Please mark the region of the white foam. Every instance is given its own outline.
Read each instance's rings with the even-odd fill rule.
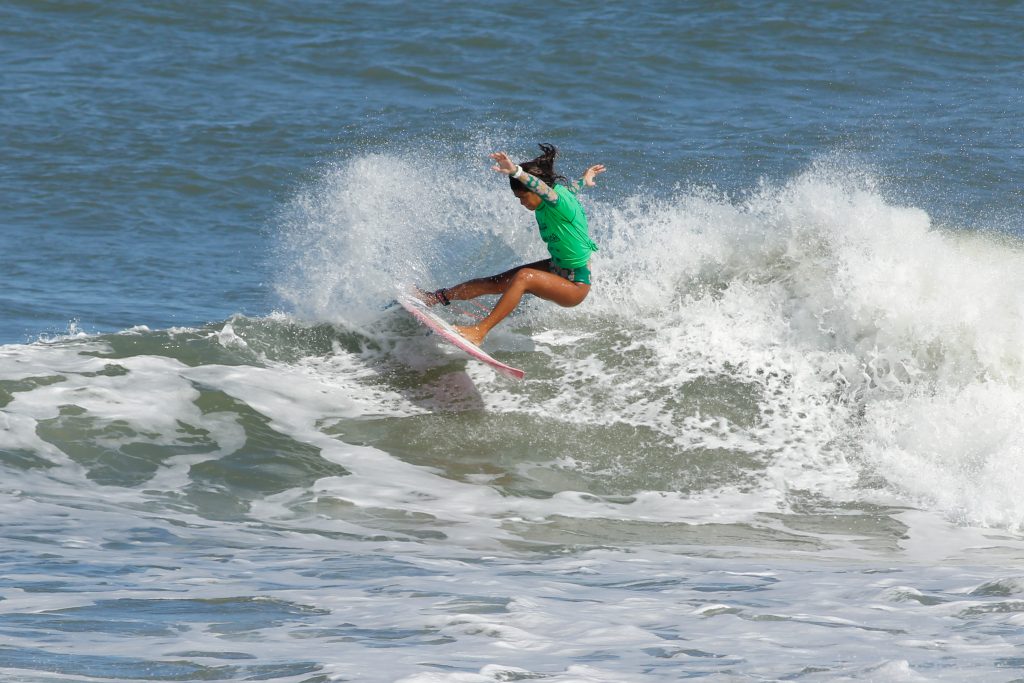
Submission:
[[[595,289],[583,306],[568,310],[533,300],[494,334],[525,331],[558,379],[533,378],[550,394],[538,401],[529,375],[523,392],[499,381],[471,363],[465,368],[487,411],[531,415],[585,425],[626,424],[653,429],[679,448],[712,448],[756,455],[765,461],[757,495],[772,510],[794,490],[816,491],[841,500],[855,498],[863,471],[885,478],[895,492],[966,522],[1017,528],[1022,512],[1010,495],[1017,481],[1012,458],[1019,452],[1024,356],[1024,255],[1014,244],[935,228],[924,211],[891,203],[870,175],[821,163],[782,187],[764,185],[738,201],[698,187],[662,199],[639,194],[613,204],[594,191],[584,198],[601,250],[594,258]],[[433,184],[414,171],[414,156],[378,154],[354,158],[325,170],[320,182],[296,199],[283,219],[285,264],[278,288],[298,313],[311,319],[361,326],[382,316],[377,309],[397,279],[446,284],[537,258],[539,245],[531,219],[483,169],[466,170],[457,159],[446,172],[459,194],[439,196]],[[693,383],[716,379],[749,397],[747,422],[679,407]],[[602,337],[619,338],[611,356],[599,348]],[[440,359],[405,357],[426,371]],[[972,472],[955,487],[950,483],[965,469]]]

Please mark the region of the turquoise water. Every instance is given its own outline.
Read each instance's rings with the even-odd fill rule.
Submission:
[[[0,8],[1,248],[6,276],[0,296],[0,635],[0,676],[10,680],[551,681],[759,680],[1006,681],[1022,679],[1024,380],[1024,269],[1020,117],[1024,103],[1024,8],[1018,3],[673,3],[650,0],[626,6],[363,3],[176,3],[10,2]],[[560,145],[559,170],[573,177],[595,162],[610,169],[583,198],[597,243],[592,296],[572,311],[532,301],[488,338],[488,351],[528,373],[516,384],[442,347],[389,303],[396,282],[441,286],[544,256],[535,228],[486,159],[495,149],[528,159],[541,141]]]

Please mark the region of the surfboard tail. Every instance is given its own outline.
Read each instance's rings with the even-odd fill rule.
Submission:
[[[484,363],[499,373],[514,379],[522,380],[525,376],[525,372],[521,369],[510,366],[492,357],[478,346],[463,337],[448,323],[433,313],[422,301],[407,293],[400,293],[397,298],[397,302],[406,310],[429,329],[437,334],[448,343],[462,351],[474,359]]]

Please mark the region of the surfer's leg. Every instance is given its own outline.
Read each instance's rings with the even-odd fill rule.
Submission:
[[[552,301],[564,307],[576,306],[585,299],[590,290],[590,284],[577,283],[555,274],[535,267],[529,266],[521,267],[512,274],[499,301],[491,313],[477,324],[472,326],[456,326],[457,330],[470,341],[479,345],[490,330],[513,311],[519,304],[524,294],[529,293],[546,300]]]
[[[450,288],[445,288],[432,293],[421,290],[417,294],[421,300],[431,306],[443,302],[440,295],[442,295],[449,301],[473,299],[480,296],[501,294],[505,292],[515,275],[524,268],[542,269],[547,270],[548,259],[542,261],[521,265],[499,274],[487,277],[478,278],[458,284]]]

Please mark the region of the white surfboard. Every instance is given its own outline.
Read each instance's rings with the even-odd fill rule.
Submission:
[[[479,347],[463,337],[448,323],[436,315],[420,300],[406,293],[399,293],[396,298],[400,305],[422,323],[440,336],[446,341],[469,355],[473,358],[486,364],[502,374],[515,379],[523,379],[525,371],[510,366],[499,361],[488,354]]]

